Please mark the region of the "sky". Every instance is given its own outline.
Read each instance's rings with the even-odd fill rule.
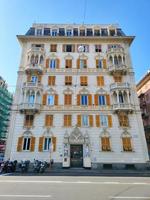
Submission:
[[[150,68],[150,51],[149,47],[150,43],[150,0],[0,0],[0,69],[0,74],[6,81],[8,85],[8,89],[13,92],[15,91],[15,87],[17,79],[17,73],[19,65],[21,53],[21,48],[17,40],[16,35],[25,34],[29,28],[34,23],[76,23],[83,24],[81,23],[90,24],[94,23],[97,24],[119,24],[122,29],[126,35],[132,35],[137,36],[131,46],[131,53],[133,66],[135,73],[135,78],[137,83],[142,77]],[[84,10],[86,4],[86,8],[85,19],[84,16]]]

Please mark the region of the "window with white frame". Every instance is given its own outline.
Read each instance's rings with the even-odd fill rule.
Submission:
[[[66,32],[67,37],[68,36],[72,36],[72,30],[70,29],[69,28]]]
[[[86,126],[85,127],[89,125],[88,116],[89,115],[82,115],[82,126]]]
[[[88,105],[88,95],[81,95],[81,105]]]
[[[101,127],[108,127],[108,116],[106,115],[100,115],[100,121]]]
[[[105,95],[99,95],[98,97],[99,105],[106,105],[106,100]]]
[[[42,29],[37,29],[37,35],[42,35]]]
[[[55,69],[56,67],[56,60],[55,59],[51,59],[50,62],[50,67],[51,69]]]
[[[36,95],[32,94],[28,96],[28,103],[30,104],[34,104],[35,96]]]
[[[24,137],[23,144],[23,150],[25,151],[30,150],[31,138],[29,137]]]
[[[54,105],[54,96],[52,95],[48,95],[47,98],[47,104],[50,105]]]
[[[52,36],[57,36],[57,29],[53,29],[52,32]]]
[[[46,151],[50,150],[51,138],[49,137],[45,137],[44,139],[44,143],[43,150]]]

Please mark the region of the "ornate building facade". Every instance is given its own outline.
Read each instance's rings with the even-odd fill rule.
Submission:
[[[25,35],[18,35],[17,37],[22,47],[21,60],[18,73],[17,87],[13,106],[13,110],[6,153],[6,159],[18,160],[27,159],[33,161],[34,159],[43,160],[54,159],[54,165],[58,167],[71,167],[100,168],[110,166],[116,168],[124,168],[130,164],[139,167],[148,161],[148,155],[138,99],[129,49],[134,37],[125,35],[117,25],[98,25],[54,24],[34,24]]]

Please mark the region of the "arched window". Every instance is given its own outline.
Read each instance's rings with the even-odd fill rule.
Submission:
[[[35,64],[38,64],[38,55],[36,55],[35,60]]]
[[[113,59],[111,55],[109,58],[110,65],[111,64],[113,64]]]
[[[119,103],[124,103],[124,100],[123,95],[120,91],[119,96]]]
[[[32,55],[31,58],[30,63],[31,61],[31,65],[32,64],[36,63],[34,61],[34,55]]]
[[[122,143],[123,151],[128,151],[126,152],[131,151],[132,151],[131,138],[129,134],[123,134],[122,139]]]
[[[116,55],[114,57],[114,64],[117,65],[118,65],[118,59]]]
[[[43,64],[43,59],[44,61],[42,54],[40,57],[40,64]]]
[[[118,64],[122,64],[122,58],[119,54],[118,59]]]
[[[129,122],[128,115],[127,114],[122,112],[123,113],[119,113],[118,115],[119,121],[120,126],[123,127],[128,127],[129,126]]]
[[[101,138],[101,147],[102,151],[111,151],[110,144],[110,140],[109,136],[104,136],[104,134]]]

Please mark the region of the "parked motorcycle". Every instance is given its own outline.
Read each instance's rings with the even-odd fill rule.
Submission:
[[[40,171],[38,172],[43,173],[44,173],[47,167],[47,162],[41,162],[40,167]]]
[[[22,173],[28,172],[30,161],[26,160],[27,161],[22,160],[19,166],[21,170]]]
[[[37,173],[41,172],[40,171],[40,166],[41,162],[37,160],[35,160],[33,164],[33,171]]]
[[[4,161],[2,164],[1,162],[0,173],[11,173],[16,171],[17,161],[15,161],[17,160],[13,161],[7,160],[9,161]]]

